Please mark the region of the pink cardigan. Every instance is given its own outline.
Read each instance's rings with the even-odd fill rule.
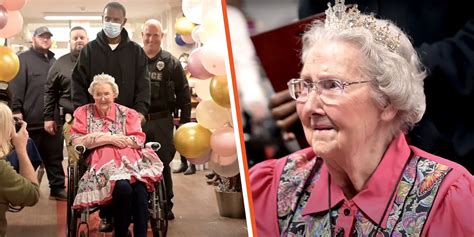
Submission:
[[[450,167],[452,171],[445,177],[440,186],[422,233],[422,236],[474,236],[474,177],[463,167],[451,161],[432,155],[417,148],[409,146],[401,133],[391,143],[381,162],[374,173],[368,181],[365,188],[352,199],[370,217],[382,216],[383,208],[379,208],[386,205],[388,197],[391,193],[393,185],[386,185],[395,183],[406,162],[410,157],[411,150],[414,156],[419,156]],[[258,164],[250,170],[250,182],[258,236],[280,236],[280,230],[277,215],[277,192],[282,172],[288,157],[280,159],[268,160]],[[303,213],[308,214],[321,210],[324,203],[317,200],[316,196],[327,190],[327,172],[322,170],[320,179],[315,184]],[[291,155],[303,155],[308,161],[316,157],[311,148],[306,148]],[[336,199],[338,193],[342,194],[336,185],[335,195],[332,199]],[[385,226],[389,211],[384,217],[383,227]],[[352,231],[346,231],[344,236],[349,236]],[[320,169],[326,169],[325,163]]]

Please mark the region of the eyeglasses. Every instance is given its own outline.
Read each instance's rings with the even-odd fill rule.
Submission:
[[[310,81],[306,81],[300,78],[295,79],[291,79],[287,84],[289,89],[290,96],[297,101],[302,102],[306,102],[312,90],[315,90],[320,97],[323,102],[329,104],[335,104],[340,97],[344,92],[345,87],[356,84],[359,84],[369,82],[369,80],[358,81],[348,82],[344,82],[339,80],[331,79],[321,80],[314,82]]]
[[[95,100],[96,99],[100,99],[105,98],[103,99],[108,99],[113,95],[110,93],[105,93],[103,94],[96,94],[93,96]]]

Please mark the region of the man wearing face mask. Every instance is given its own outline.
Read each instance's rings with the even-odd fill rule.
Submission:
[[[139,113],[144,123],[144,115],[147,114],[150,104],[150,82],[146,75],[146,69],[147,61],[146,56],[141,46],[129,39],[128,32],[123,28],[127,20],[125,7],[121,4],[117,2],[110,2],[104,7],[103,14],[103,29],[97,35],[96,39],[90,42],[82,49],[72,75],[72,96],[74,108],[93,102],[93,98],[89,94],[87,89],[92,81],[94,75],[105,73],[114,77],[120,91],[116,101],[118,103],[134,109]]]
[[[54,111],[58,104],[59,105],[63,122],[65,122],[63,127],[68,153],[68,160],[77,160],[77,154],[69,143],[69,139],[70,135],[69,131],[72,120],[72,116],[74,109],[72,102],[71,89],[71,79],[72,71],[75,65],[80,52],[82,49],[89,41],[86,30],[83,27],[77,26],[70,29],[70,53],[67,54],[61,57],[54,63],[49,72],[47,82],[45,86],[44,105],[44,118],[45,116],[44,128],[49,134],[54,135],[57,133],[58,126],[54,120]]]
[[[121,4],[117,2],[110,2],[104,7],[103,14],[103,28],[97,35],[96,39],[89,42],[81,51],[72,75],[72,85],[71,89],[73,104],[75,109],[85,104],[95,102],[87,90],[95,75],[104,73],[110,75],[115,78],[115,82],[118,86],[120,92],[115,102],[122,105],[132,108],[138,112],[142,123],[146,122],[144,117],[149,111],[151,97],[150,92],[150,81],[146,74],[147,72],[147,60],[146,55],[141,46],[129,39],[128,32],[123,28],[127,20],[125,7]],[[102,207],[99,216],[102,218],[99,227],[99,231],[104,232],[111,232],[113,227],[110,223],[110,214],[113,212],[107,207]]]

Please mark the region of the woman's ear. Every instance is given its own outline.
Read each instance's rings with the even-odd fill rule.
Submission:
[[[390,103],[389,105],[385,106],[382,111],[381,115],[381,119],[384,121],[389,121],[393,120],[396,115],[398,111],[398,110],[394,108]]]

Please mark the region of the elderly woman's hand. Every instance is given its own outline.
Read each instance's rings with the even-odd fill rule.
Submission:
[[[19,131],[17,133],[13,128],[12,137],[12,143],[17,150],[20,148],[24,148],[26,151],[26,147],[29,136],[27,130],[26,131],[27,124],[25,121],[21,121],[21,127]]]
[[[113,136],[111,140],[112,145],[113,145],[120,148],[125,148],[130,146],[130,141],[131,141],[127,136],[121,135],[111,135]]]

